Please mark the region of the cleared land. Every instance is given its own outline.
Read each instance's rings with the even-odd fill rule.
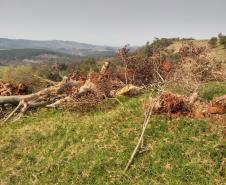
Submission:
[[[134,162],[128,172],[124,175],[123,170],[139,138],[144,118],[144,105],[151,95],[151,88],[143,94],[132,98],[122,97],[118,99],[109,99],[103,102],[94,110],[88,113],[69,112],[64,110],[48,110],[44,108],[37,111],[29,112],[28,117],[16,122],[3,124],[0,128],[0,184],[74,184],[78,185],[95,184],[117,184],[121,185],[134,184],[140,185],[155,184],[191,184],[195,185],[212,184],[220,185],[225,183],[225,169],[223,166],[223,161],[226,155],[224,130],[225,114],[220,117],[215,117],[203,119],[196,119],[182,116],[174,118],[169,118],[166,114],[152,116],[145,134],[145,138],[144,142],[145,150],[136,156]],[[198,90],[200,97],[208,101],[212,100],[214,97],[226,94],[226,82],[211,82],[201,86]],[[187,93],[182,86],[176,84],[173,86],[168,86],[166,90],[183,95]]]

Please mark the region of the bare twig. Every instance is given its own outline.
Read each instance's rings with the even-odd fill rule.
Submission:
[[[143,137],[148,124],[151,116],[152,115],[152,111],[154,106],[154,104],[150,106],[147,114],[145,118],[144,124],[143,127],[142,132],[139,139],[137,144],[127,164],[124,170],[125,173],[129,168],[132,163],[135,156],[143,141]]]
[[[60,82],[55,82],[51,80],[41,77],[37,75],[31,75],[41,80],[51,84],[54,85],[55,85]]]
[[[22,105],[22,101],[20,102],[19,103],[15,109],[10,113],[4,121],[4,123],[8,121],[14,114]]]
[[[23,106],[20,113],[19,114],[17,118],[13,120],[13,122],[17,121],[22,117],[29,107],[28,103],[25,102],[22,104]]]
[[[154,69],[154,70],[156,73],[160,78],[163,83],[165,82],[165,81],[158,71]]]

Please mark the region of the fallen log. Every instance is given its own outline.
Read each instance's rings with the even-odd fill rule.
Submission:
[[[48,97],[52,97],[51,96],[57,97],[59,93],[59,90],[66,86],[66,84],[70,83],[71,86],[71,82],[66,76],[63,80],[55,85],[49,87],[42,90],[38,92],[27,95],[23,95],[5,96],[0,96],[0,105],[3,106],[11,104],[9,105],[17,105],[17,107],[5,118],[4,122],[8,121],[16,112],[20,110],[19,118],[20,117],[29,109],[27,108],[32,108],[46,105],[47,101],[49,104],[47,96]],[[74,83],[75,85],[78,83]]]
[[[139,93],[140,93],[143,88],[142,87],[138,87],[131,84],[129,84],[127,85],[115,92],[110,93],[114,96],[124,96],[122,95],[129,96],[135,95]]]
[[[78,97],[82,96],[85,94],[89,93],[93,93],[97,95],[97,97],[100,93],[99,90],[97,86],[94,81],[93,83],[91,80],[91,72],[87,77],[87,79],[83,85],[81,86],[82,82],[66,78],[65,76],[61,82],[52,82],[54,81],[44,79],[41,77],[35,76],[42,79],[53,85],[49,87],[42,90],[38,92],[26,95],[0,96],[0,106],[4,108],[6,106],[4,105],[9,105],[16,106],[16,108],[5,118],[4,122],[8,121],[9,119],[13,117],[16,112],[19,112],[18,116],[17,120],[18,119],[30,108],[32,108],[40,106],[45,106],[48,108],[54,108],[58,107],[62,104],[72,101],[73,101],[73,96]],[[106,73],[109,67],[110,62],[105,62],[102,67],[99,73],[99,77],[98,80],[101,80],[102,78]]]

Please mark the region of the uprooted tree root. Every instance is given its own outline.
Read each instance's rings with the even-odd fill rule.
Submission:
[[[208,103],[202,100],[198,97],[198,93],[194,93],[189,97],[177,95],[169,92],[163,92],[159,97],[155,98],[151,98],[150,100],[145,107],[147,107],[154,102],[156,102],[154,104],[153,113],[157,114],[162,113],[166,113],[170,116],[180,116],[180,115],[193,117],[198,118],[211,116],[211,114],[225,114],[226,112],[226,96],[216,97],[212,102]],[[158,99],[158,101],[155,100]]]

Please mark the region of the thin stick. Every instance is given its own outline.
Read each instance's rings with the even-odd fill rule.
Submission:
[[[58,84],[58,82],[55,82],[51,80],[41,77],[37,75],[33,74],[32,76],[40,79],[41,80],[54,85]]]
[[[4,121],[4,123],[8,121],[19,108],[21,107],[22,103],[20,102],[16,108],[12,111]]]
[[[148,113],[146,113],[145,118],[144,120],[142,130],[145,126],[145,124],[148,117],[148,115],[147,117]],[[140,148],[143,148],[144,144],[144,140],[142,136],[142,140],[141,143]]]
[[[146,121],[144,123],[141,135],[137,144],[127,164],[124,170],[124,173],[128,170],[131,164],[132,163],[135,156],[142,142],[145,131],[149,122],[150,118],[152,114],[152,109],[153,111],[154,103],[149,110],[147,115],[146,116]]]
[[[165,81],[158,71],[154,69],[154,70],[160,78],[162,81],[162,82],[166,82]]]
[[[27,110],[29,108],[28,103],[24,102],[23,106],[20,113],[17,118],[12,121],[15,122],[19,120],[24,114]]]

